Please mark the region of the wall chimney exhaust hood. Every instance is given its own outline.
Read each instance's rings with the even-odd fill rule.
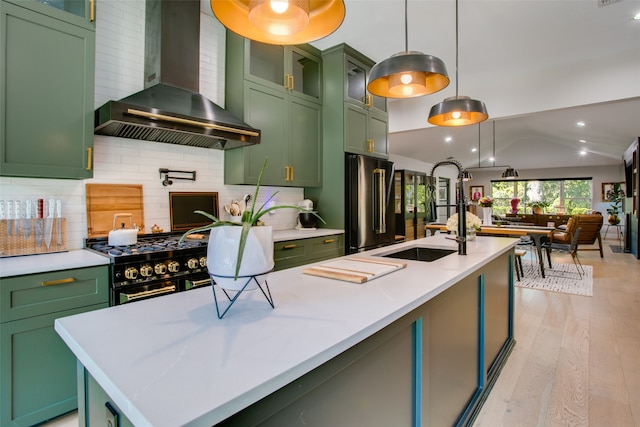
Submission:
[[[145,89],[119,101],[110,101],[95,111],[95,134],[208,148],[229,149],[259,143],[261,133],[199,93],[199,49],[200,27],[200,2],[191,0],[146,1],[145,44]]]

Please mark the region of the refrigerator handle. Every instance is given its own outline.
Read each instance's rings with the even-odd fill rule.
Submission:
[[[378,234],[386,233],[386,177],[385,178],[386,173],[385,169],[379,168],[375,168],[373,171],[373,184],[374,188],[373,207],[372,211],[374,216],[373,221],[374,227],[374,231]]]

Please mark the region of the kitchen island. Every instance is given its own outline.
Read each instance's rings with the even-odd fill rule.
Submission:
[[[259,425],[435,425],[470,424],[513,345],[513,238],[480,237],[468,243],[466,257],[454,253],[432,262],[406,261],[408,267],[362,284],[357,284],[302,274],[302,266],[270,274],[268,281],[276,306],[272,309],[259,291],[244,293],[223,319],[217,319],[210,287],[119,306],[56,320],[56,330],[79,360],[79,425],[99,426],[106,425],[105,403],[120,415],[120,426],[166,426]],[[378,255],[418,246],[457,249],[456,243],[440,235],[362,253],[357,256],[383,260]]]

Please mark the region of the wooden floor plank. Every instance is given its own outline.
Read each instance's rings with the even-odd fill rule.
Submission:
[[[475,421],[474,427],[548,427],[552,426],[609,427],[640,427],[640,262],[630,254],[613,253],[608,245],[604,245],[604,259],[596,252],[579,252],[581,263],[594,267],[593,297],[573,295],[530,289],[516,288],[514,299],[515,348]],[[561,262],[572,262],[569,257]]]

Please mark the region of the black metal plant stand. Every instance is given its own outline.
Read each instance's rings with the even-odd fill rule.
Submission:
[[[248,276],[239,276],[236,280],[245,279],[247,280],[240,289],[236,291],[230,291],[235,293],[232,298],[229,294],[228,290],[221,287],[220,288],[228,299],[230,301],[222,313],[220,312],[220,308],[215,288],[216,284],[214,277],[210,275],[211,284],[215,302],[217,315],[219,319],[222,319],[223,317],[237,300],[238,298],[253,280],[273,309],[274,307],[274,303],[266,279],[264,282],[264,290],[257,277],[261,276],[270,272],[266,272]],[[234,276],[217,276],[221,278],[229,278],[234,279]]]

